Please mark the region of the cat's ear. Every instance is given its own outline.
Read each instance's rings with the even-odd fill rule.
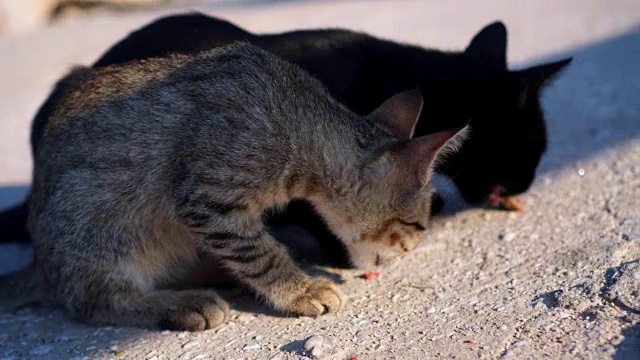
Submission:
[[[499,21],[497,21],[486,26],[475,35],[466,49],[464,54],[466,54],[480,60],[505,69],[507,68],[507,60],[506,56],[507,46],[507,30],[505,24]]]
[[[393,150],[397,160],[401,176],[403,181],[409,181],[413,184],[420,186],[424,186],[428,183],[431,176],[434,165],[441,161],[449,155],[456,152],[467,137],[470,131],[469,125],[461,129],[452,129],[418,137],[414,139],[404,142]]]
[[[527,88],[536,90],[546,85],[562,70],[571,63],[572,57],[536,66],[522,70],[514,72],[524,83]]]
[[[406,91],[395,95],[388,99],[374,111],[368,115],[369,119],[395,137],[399,139],[411,139],[417,122],[420,116],[422,110],[423,102],[422,96],[418,88],[412,90]]]

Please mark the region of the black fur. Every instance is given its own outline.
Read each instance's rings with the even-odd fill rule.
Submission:
[[[28,233],[27,227],[28,207],[26,201],[4,210],[0,214],[0,231],[2,231],[2,235],[0,238],[0,242],[12,242],[10,241],[21,242],[28,241],[30,237]]]

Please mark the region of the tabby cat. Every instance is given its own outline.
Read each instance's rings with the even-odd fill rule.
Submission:
[[[77,68],[57,85],[65,91],[52,108],[35,152],[34,182],[29,204],[29,230],[35,246],[36,265],[20,274],[5,276],[0,282],[0,294],[12,294],[15,283],[31,286],[39,275],[52,297],[76,317],[92,323],[152,327],[192,331],[210,329],[226,321],[229,306],[211,289],[174,290],[171,285],[182,282],[205,261],[216,260],[240,283],[280,312],[310,316],[337,311],[346,300],[334,284],[325,279],[309,277],[296,266],[284,247],[265,230],[263,214],[298,198],[310,202],[346,247],[354,266],[369,267],[392,261],[412,251],[425,234],[432,192],[429,180],[434,162],[464,137],[467,130],[448,130],[414,138],[413,132],[422,107],[422,97],[416,89],[395,95],[366,116],[357,115],[332,99],[319,82],[294,65],[249,44],[238,44],[194,55],[175,55],[97,69]]]

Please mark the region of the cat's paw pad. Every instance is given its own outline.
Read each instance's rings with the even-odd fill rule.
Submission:
[[[331,313],[339,311],[345,302],[345,297],[337,287],[331,281],[324,279],[312,279],[310,284],[304,293],[297,297],[291,304],[290,311],[299,315],[314,317],[327,313]]]
[[[215,328],[225,322],[229,314],[229,305],[216,294],[212,292],[204,292],[183,297],[182,302],[178,307],[167,312],[161,321],[160,326],[163,329],[178,331],[201,331]]]

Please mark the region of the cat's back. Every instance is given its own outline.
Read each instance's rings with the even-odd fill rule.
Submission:
[[[247,51],[233,49],[218,49],[202,55],[176,55],[133,61],[121,64],[98,68],[77,67],[57,83],[58,97],[43,107],[40,124],[36,126],[40,132],[46,132],[44,142],[56,141],[56,134],[65,135],[67,141],[82,132],[86,137],[96,133],[90,129],[100,129],[102,133],[119,130],[127,132],[121,136],[134,135],[137,126],[146,131],[154,127],[161,127],[165,120],[172,118],[171,114],[184,113],[190,109],[186,102],[205,102],[206,98],[195,96],[196,92],[203,92],[201,82],[205,80],[210,89],[205,91],[212,95],[220,92],[220,87],[225,85],[227,90],[231,90],[230,85],[242,65],[229,66],[224,64],[248,58]],[[250,62],[243,61],[244,71],[251,73]],[[253,70],[258,67],[254,63]]]
[[[96,69],[78,68],[61,81],[73,85],[62,99],[58,99],[42,132],[42,156],[74,157],[74,164],[85,158],[88,162],[98,162],[102,158],[112,159],[115,153],[121,158],[151,160],[168,155],[177,142],[195,144],[204,133],[219,141],[209,141],[218,147],[231,146],[231,138],[236,143],[286,136],[283,132],[296,130],[296,119],[315,118],[300,113],[311,111],[317,114],[328,106],[335,107],[319,82],[297,67],[267,52],[249,44],[240,43],[212,50],[195,55],[178,55],[138,61]]]
[[[161,57],[128,62],[123,64],[91,69],[87,68],[76,69],[62,81],[78,83],[75,89],[67,98],[56,117],[74,115],[73,109],[79,112],[90,109],[115,107],[119,101],[129,103],[129,107],[138,100],[149,101],[154,98],[176,96],[178,102],[188,99],[201,104],[214,103],[222,109],[226,104],[215,101],[221,97],[251,97],[253,103],[277,101],[280,96],[283,100],[296,91],[290,87],[318,88],[309,95],[309,98],[324,92],[322,85],[299,68],[258,47],[245,43],[235,43],[230,45],[206,51],[193,55],[177,54]],[[237,104],[237,111],[250,104]],[[173,110],[181,108],[174,105]]]

